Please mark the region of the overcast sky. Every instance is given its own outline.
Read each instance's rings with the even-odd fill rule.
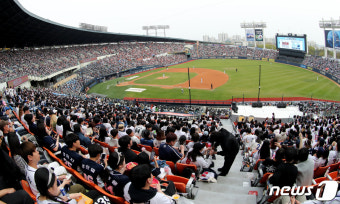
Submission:
[[[18,1],[29,11],[44,18],[66,25],[78,27],[80,22],[104,26],[108,27],[108,32],[135,34],[144,35],[147,33],[142,30],[142,26],[149,25],[169,25],[170,29],[166,31],[167,37],[181,38],[195,40],[203,40],[203,35],[209,35],[217,38],[218,33],[228,33],[229,37],[233,35],[245,35],[244,29],[240,29],[240,23],[247,22],[258,22],[262,21],[267,23],[267,27],[264,31],[264,36],[272,38],[278,33],[307,34],[307,41],[315,41],[320,45],[324,45],[324,37],[323,30],[319,27],[318,22],[324,18],[325,20],[338,19],[340,15],[339,11],[340,1],[336,0],[317,1],[297,0],[274,1],[272,0],[236,0],[232,1],[224,0],[211,0],[205,1],[187,0],[117,0],[20,0]]]

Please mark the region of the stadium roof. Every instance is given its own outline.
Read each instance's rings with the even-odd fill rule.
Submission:
[[[87,44],[96,43],[105,43],[127,41],[145,41],[168,42],[194,42],[193,40],[159,37],[123,34],[105,32],[91,31],[87,30],[64,25],[42,18],[28,11],[16,0],[0,0],[0,32],[2,37],[0,39],[0,47],[5,48],[11,48],[36,47],[60,45]]]

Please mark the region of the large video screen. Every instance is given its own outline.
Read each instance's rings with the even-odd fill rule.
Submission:
[[[276,45],[278,49],[282,49],[293,50],[297,51],[306,52],[306,36],[278,36],[277,34],[276,39]]]
[[[335,30],[333,35],[333,31],[331,30],[325,30],[325,46],[331,48],[333,48],[333,36],[334,36],[334,47],[336,48],[340,48],[340,30]]]

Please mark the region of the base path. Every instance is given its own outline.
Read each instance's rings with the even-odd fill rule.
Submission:
[[[190,79],[190,82],[191,88],[196,89],[214,89],[221,86],[227,82],[229,78],[230,77],[226,74],[220,71],[210,69],[198,68],[190,68],[189,71],[190,73],[194,73],[198,74],[194,77]],[[167,85],[145,84],[141,84],[133,83],[138,79],[139,79],[152,75],[156,73],[179,72],[185,73],[189,72],[187,68],[174,68],[172,69],[164,70],[157,72],[152,73],[148,75],[141,77],[135,79],[130,81],[121,83],[116,86],[138,85],[149,86],[154,86],[164,88],[185,88],[189,87],[189,81],[187,80],[186,82],[178,84],[171,85]]]

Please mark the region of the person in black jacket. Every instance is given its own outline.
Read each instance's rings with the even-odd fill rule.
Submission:
[[[215,131],[211,133],[211,137],[210,139],[212,143],[212,145],[215,151],[220,144],[223,151],[216,153],[222,156],[224,156],[224,163],[223,167],[218,169],[221,173],[218,175],[222,176],[226,176],[228,173],[230,169],[239,150],[239,144],[236,139],[234,135],[223,128],[219,131]]]
[[[274,186],[278,186],[281,188],[284,186],[288,186],[292,187],[296,181],[298,170],[296,166],[295,167],[294,162],[297,156],[297,151],[295,148],[291,147],[287,147],[285,150],[285,162],[279,165],[274,173],[269,179],[269,183],[273,185]]]

